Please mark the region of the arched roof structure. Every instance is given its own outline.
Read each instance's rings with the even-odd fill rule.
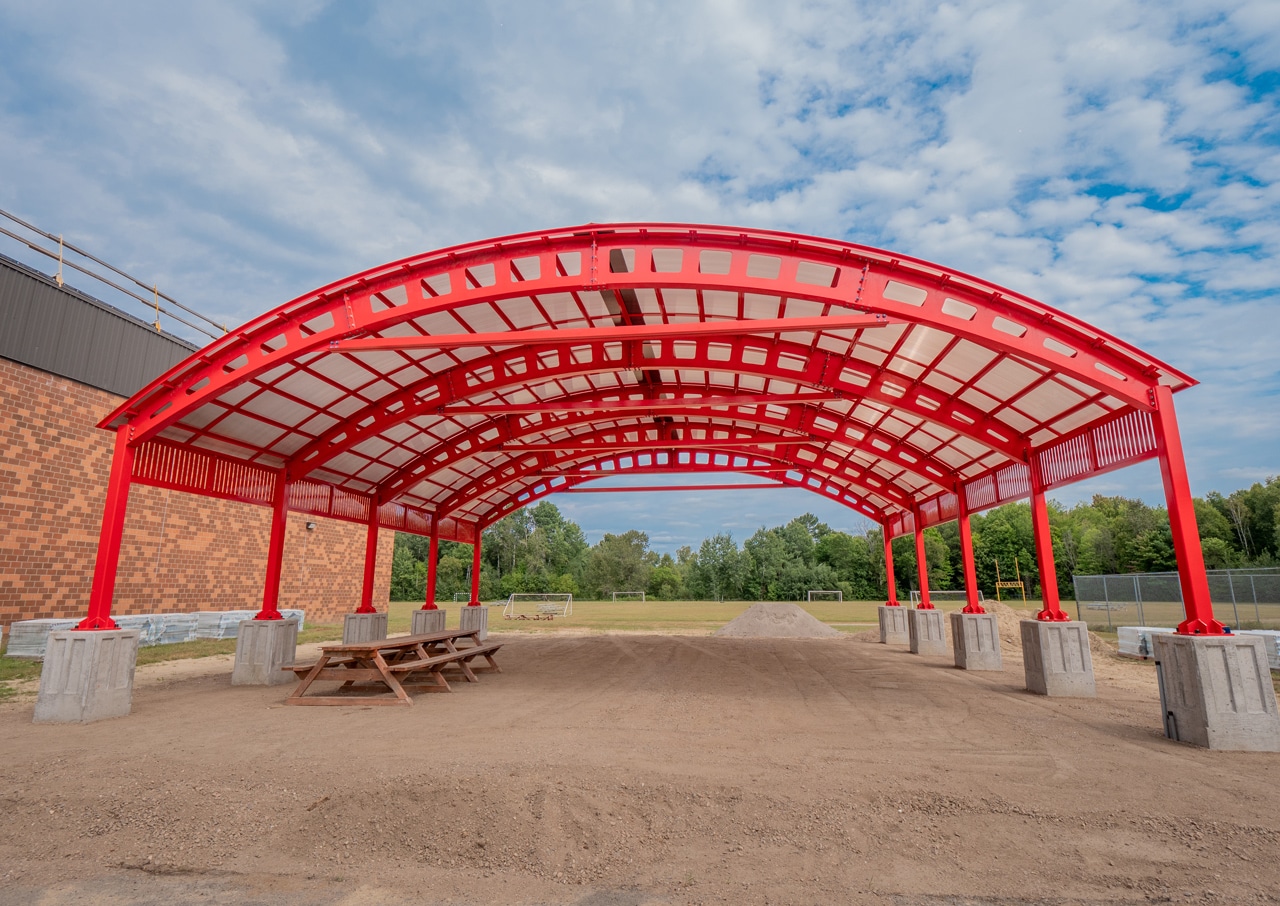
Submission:
[[[509,236],[435,251],[364,271],[279,306],[207,346],[136,394],[101,424],[117,430],[129,473],[121,478],[475,543],[484,527],[533,499],[601,478],[633,473],[738,471],[810,490],[860,512],[896,536],[1158,455],[1161,445],[1160,400],[1195,383],[1187,374],[1069,315],[984,280],[908,256],[838,241],[778,232],[680,224],[636,223],[584,226]]]

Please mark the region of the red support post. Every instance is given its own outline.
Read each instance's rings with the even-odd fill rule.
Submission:
[[[282,471],[277,474],[272,506],[272,521],[270,533],[266,575],[264,586],[262,610],[253,618],[257,620],[282,620],[278,607],[284,548],[287,524],[287,483],[284,471]]]
[[[119,628],[110,615],[132,474],[134,451],[129,442],[131,428],[126,424],[117,428],[111,467],[87,616],[77,626],[77,630],[111,630]]]
[[[471,596],[468,606],[480,606],[480,581],[482,548],[481,543],[481,530],[477,527],[476,534],[476,539],[473,546],[473,561],[471,579]]]
[[[360,604],[354,613],[376,613],[377,611],[372,602],[376,570],[379,535],[379,527],[378,508],[375,500],[370,502],[371,514],[368,525],[366,544],[362,590]]]
[[[931,602],[929,594],[927,565],[923,529],[918,512],[915,519],[915,542],[917,561],[917,567],[920,595],[920,602],[916,609],[925,610],[931,610],[936,609]]]
[[[1043,609],[1037,613],[1036,619],[1045,622],[1070,622],[1070,616],[1061,609],[1058,591],[1056,567],[1046,501],[1038,459],[1033,454],[1029,467],[1032,488],[1031,503],[1032,527],[1042,594]]]
[[[987,613],[979,601],[970,518],[963,489],[957,493],[959,504],[958,524],[967,604],[962,609],[962,613],[979,614]]]
[[[884,558],[887,589],[887,597],[886,606],[895,607],[901,607],[897,597],[892,548],[892,539],[887,525],[882,525],[882,535],[884,546]]]
[[[1153,391],[1155,405],[1154,422],[1158,457],[1163,482],[1186,619],[1175,630],[1180,634],[1224,635],[1224,625],[1214,617],[1187,471],[1170,388],[1159,384]]]
[[[433,513],[431,527],[426,581],[425,598],[422,610],[437,610],[438,607],[435,602],[437,577],[437,569],[439,538],[439,518]]]

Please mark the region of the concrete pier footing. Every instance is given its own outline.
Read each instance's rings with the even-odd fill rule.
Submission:
[[[909,638],[909,649],[911,653],[934,656],[944,656],[948,653],[943,612],[935,609],[929,610],[909,609],[907,618]]]
[[[488,615],[489,607],[482,605],[477,606],[465,606],[460,609],[460,629],[467,629],[480,628],[478,639],[483,640],[487,638]]]
[[[999,671],[1003,669],[998,624],[995,613],[969,614],[957,611],[949,615],[953,645],[955,667],[976,671]]]
[[[1160,633],[1152,638],[1160,686],[1165,736],[1211,749],[1280,752],[1280,716],[1263,638],[1252,636],[1192,636]]]
[[[428,634],[441,631],[445,629],[447,613],[446,609],[416,609],[412,615],[411,634],[416,635]]]
[[[907,615],[911,609],[899,606],[895,607],[882,605],[878,608],[879,612],[880,642],[888,644],[909,644],[909,630],[907,622]]]
[[[1035,620],[1024,620],[1020,622],[1027,690],[1048,696],[1071,697],[1095,697],[1096,690],[1086,623],[1077,621],[1063,622],[1047,622]]]
[[[131,709],[132,691],[140,632],[133,630],[57,631],[50,633],[45,653],[33,721],[37,723],[87,722],[127,715]]]
[[[237,638],[235,662],[232,676],[232,685],[277,685],[296,681],[296,675],[280,669],[295,662],[298,625],[297,621],[290,619],[275,620],[247,620],[240,622]]]
[[[343,639],[344,644],[350,644],[387,639],[387,628],[388,614],[383,611],[373,613],[347,613],[344,618]]]

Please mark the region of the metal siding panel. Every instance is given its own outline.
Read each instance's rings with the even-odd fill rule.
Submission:
[[[126,397],[130,396],[152,379],[190,355],[196,347],[175,338],[157,333],[150,326],[97,300],[70,289],[62,289],[35,272],[0,256],[0,356]]]

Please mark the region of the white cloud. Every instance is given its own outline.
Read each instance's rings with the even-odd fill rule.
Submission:
[[[429,248],[521,230],[612,218],[718,221],[838,236],[927,258],[995,281],[1059,306],[1184,368],[1205,382],[1180,403],[1196,484],[1229,489],[1237,463],[1274,458],[1280,256],[1280,160],[1275,72],[1280,65],[1280,8],[1273,2],[1086,0],[1065,6],[1019,0],[775,3],[722,0],[679,8],[644,0],[607,5],[490,3],[454,6],[386,0],[366,8],[317,0],[264,4],[22,3],[0,0],[0,167],[0,205],[71,236],[218,317],[240,320],[347,273]]]

